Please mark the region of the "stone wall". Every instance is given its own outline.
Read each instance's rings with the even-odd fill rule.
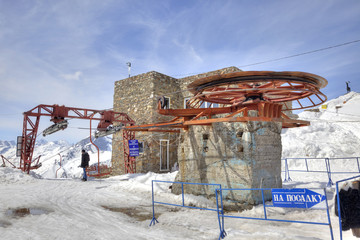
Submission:
[[[167,93],[179,92],[180,89],[176,79],[153,71],[115,82],[114,97],[114,111],[127,113],[138,125],[171,120],[172,117],[160,115],[156,112],[157,106],[157,100],[159,96],[167,95]],[[169,152],[170,154],[170,167],[174,165],[177,160],[177,146],[176,142],[178,138],[177,134],[145,132],[136,132],[136,139],[144,143],[144,152],[138,157],[136,157],[136,164],[137,172],[146,172],[151,171],[156,172],[160,172],[160,140],[163,139],[169,140],[170,146]],[[124,163],[123,142],[122,131],[113,135],[113,144],[112,159],[113,175],[124,174]],[[170,96],[170,107],[179,107],[179,102],[181,102],[181,96]]]
[[[182,133],[178,156],[179,156],[179,172],[175,181],[187,182],[210,183],[217,183],[222,185],[222,188],[281,188],[282,184],[281,177],[281,153],[282,149],[281,142],[281,123],[267,122],[251,122],[247,123],[215,123],[210,126],[194,126],[190,127],[189,131]],[[234,207],[238,210],[249,207],[254,204],[262,202],[261,191],[250,192],[244,191],[233,191],[231,192],[224,192],[224,205],[229,209],[233,209]],[[197,195],[214,196],[214,188],[201,186],[197,187],[193,185],[184,185],[184,192]],[[173,185],[173,193],[182,193],[178,185]],[[269,191],[266,195],[266,199],[271,199]]]
[[[161,122],[171,120],[172,116],[165,116],[161,115],[156,112],[158,99],[162,95],[170,98],[170,108],[176,109],[184,107],[184,98],[191,96],[191,93],[187,89],[187,85],[197,79],[207,76],[239,71],[241,70],[235,67],[230,67],[214,71],[178,79],[153,71],[121,80],[115,82],[114,95],[114,111],[127,113],[136,123],[137,125],[142,124]],[[177,151],[179,140],[179,134],[136,132],[136,139],[143,142],[144,146],[144,153],[136,158],[136,162],[137,172],[146,172],[151,171],[156,172],[160,172],[160,140],[169,140],[170,168],[176,163],[178,158]],[[113,135],[112,165],[113,169],[113,175],[124,174],[124,160],[122,131]]]
[[[281,177],[281,123],[269,122],[257,122],[241,123],[215,123],[210,126],[191,126],[188,131],[183,131],[179,134],[170,133],[136,132],[136,139],[144,143],[144,153],[136,159],[137,172],[160,172],[160,143],[161,139],[169,141],[170,169],[177,161],[179,165],[179,171],[175,181],[202,183],[220,183],[223,188],[280,188],[282,184]],[[188,84],[197,79],[213,75],[242,71],[234,66],[214,71],[178,79],[155,72],[150,72],[115,82],[114,101],[114,111],[125,112],[138,124],[144,124],[168,121],[173,117],[160,115],[156,112],[158,97],[165,96],[170,98],[170,109],[184,108],[184,98],[193,96],[187,89]],[[247,208],[262,201],[260,192],[232,191],[234,192],[224,192],[224,203],[226,207],[240,209]],[[112,164],[115,174],[124,174],[124,166],[122,132],[113,135],[113,147]],[[209,196],[214,196],[214,188],[191,185],[184,185],[185,193]],[[178,185],[174,185],[172,189],[173,193],[182,193]],[[271,194],[267,191],[265,198],[270,200]],[[252,114],[257,115],[256,110]]]

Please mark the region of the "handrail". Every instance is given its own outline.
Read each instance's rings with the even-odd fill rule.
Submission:
[[[222,225],[220,228],[219,240],[224,238],[227,234],[224,227],[224,218],[236,218],[240,219],[259,220],[267,221],[284,222],[296,223],[309,224],[322,225],[329,226],[330,234],[332,240],[334,239],[329,210],[329,207],[327,198],[326,189],[322,189],[324,193],[325,199],[326,209],[322,209],[327,211],[327,222],[302,221],[296,220],[291,220],[272,218],[268,218],[266,211],[266,207],[278,207],[283,208],[282,206],[278,206],[266,204],[264,196],[264,191],[271,191],[275,188],[227,188],[223,189],[216,189],[215,193],[216,195],[216,200],[218,204],[218,197],[221,201],[221,205],[217,204],[217,208],[218,218],[222,217]],[[234,216],[224,214],[224,207],[222,203],[223,195],[223,191],[250,191],[261,191],[262,201],[264,214],[264,218],[256,217]],[[306,209],[311,209],[310,207]]]
[[[281,160],[284,160],[284,167],[285,177],[284,182],[291,181],[290,174],[290,172],[304,172],[323,173],[327,173],[328,177],[328,184],[327,184],[329,187],[335,184],[333,183],[331,174],[355,174],[360,173],[360,166],[359,159],[360,157],[346,157],[342,158],[286,158]],[[331,169],[331,161],[335,161],[333,160],[356,160],[357,166],[357,171],[335,171]],[[322,170],[313,170],[309,169],[308,160],[321,160],[325,161],[325,165],[324,165],[326,169]],[[306,169],[290,169],[288,165],[288,160],[304,160]]]

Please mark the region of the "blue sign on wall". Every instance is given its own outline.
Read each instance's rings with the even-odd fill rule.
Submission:
[[[139,156],[139,147],[138,140],[128,140],[129,148],[129,152],[130,156],[134,157]]]
[[[325,195],[323,195],[308,189],[272,189],[272,195],[273,205],[274,207],[293,208],[310,208],[320,203],[325,200]]]

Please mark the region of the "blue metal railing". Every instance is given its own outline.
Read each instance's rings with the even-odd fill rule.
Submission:
[[[327,173],[328,179],[327,187],[328,186],[329,187],[335,184],[333,183],[332,178],[332,174],[351,174],[360,173],[360,170],[359,157],[348,157],[346,158],[288,158],[282,159],[284,162],[284,169],[285,175],[284,182],[291,181],[290,172],[301,172],[322,173]],[[331,161],[336,161],[339,160],[356,160],[357,166],[357,171],[336,171],[332,170],[331,165]],[[303,160],[304,162],[305,169],[289,169],[289,165],[288,163],[290,160],[295,161],[299,160]],[[319,161],[324,161],[325,165],[325,169],[316,170],[309,167],[309,162],[310,160]]]
[[[216,188],[217,189],[221,189],[221,184],[217,184],[199,183],[179,182],[167,181],[156,180],[152,180],[152,204],[153,216],[149,226],[155,225],[158,221],[155,217],[155,203],[157,204],[161,204],[179,207],[184,207],[188,208],[205,210],[214,211],[218,211],[218,207],[216,208],[206,208],[190,206],[185,205],[184,189],[184,185],[197,185],[210,186],[214,187],[214,192]],[[155,201],[154,196],[154,184],[155,182],[162,183],[181,184],[181,186],[182,204],[178,204],[170,203]],[[220,226],[220,219],[218,216],[219,224]]]
[[[259,220],[270,221],[285,222],[298,223],[309,224],[324,225],[328,225],[330,230],[331,238],[333,240],[333,234],[330,217],[328,204],[327,199],[326,191],[327,190],[323,189],[325,197],[326,207],[327,216],[328,222],[321,222],[299,221],[293,220],[275,219],[269,218],[267,217],[266,208],[269,207],[277,207],[277,206],[265,204],[264,191],[270,191],[273,189],[269,188],[253,188],[249,189],[217,189],[216,192],[216,198],[218,204],[218,198],[220,197],[221,203],[221,209],[219,209],[219,203],[218,205],[217,203],[218,208],[217,213],[218,211],[218,216],[219,222],[220,224],[220,216],[222,220],[220,227],[220,229],[219,240],[225,238],[226,234],[224,226],[224,218],[235,218],[244,219]],[[250,191],[248,190],[255,191],[261,191],[263,205],[264,213],[264,218],[248,217],[225,215],[223,209],[223,205],[222,192],[225,191]]]
[[[342,232],[341,215],[340,203],[339,190],[339,183],[351,180],[352,179],[359,178],[360,176],[360,175],[357,176],[341,180],[336,182],[336,186],[337,202],[338,215],[339,221],[340,236],[340,240],[342,240]]]

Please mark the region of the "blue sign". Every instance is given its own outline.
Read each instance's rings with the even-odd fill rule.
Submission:
[[[293,208],[310,208],[320,203],[325,200],[326,196],[313,191],[308,189],[272,189],[272,195],[273,205],[274,207]]]
[[[139,149],[138,140],[128,140],[129,148],[129,152],[130,156],[134,157],[139,156]]]

